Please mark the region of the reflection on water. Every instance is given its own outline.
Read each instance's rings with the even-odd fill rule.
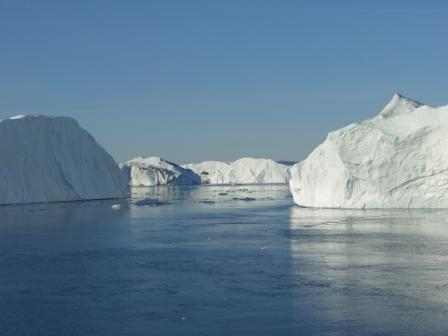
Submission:
[[[251,198],[259,202],[276,200],[280,201],[291,198],[288,186],[281,184],[270,184],[266,185],[239,185],[235,186],[229,185],[212,185],[190,186],[179,187],[175,186],[138,187],[132,189],[131,195],[133,200],[137,200],[147,198],[155,198],[163,202],[181,203],[209,201],[221,204],[228,204],[235,205],[235,200],[247,198]]]
[[[448,297],[448,229],[448,211],[378,211],[314,210],[294,207],[286,185],[265,186],[214,186],[135,188],[129,200],[0,207],[0,335],[240,335],[444,335],[448,325],[446,321]],[[161,200],[161,206],[136,206],[134,202],[147,198]]]
[[[290,241],[293,271],[301,293],[295,302],[296,310],[301,311],[305,300],[314,308],[309,320],[322,333],[335,330],[345,335],[379,335],[388,334],[425,335],[432,334],[443,335],[447,329],[448,291],[448,211],[400,210],[374,210],[370,211],[354,210],[315,210],[290,207]]]

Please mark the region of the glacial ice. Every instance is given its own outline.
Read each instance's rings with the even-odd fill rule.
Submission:
[[[130,186],[146,186],[169,185],[194,185],[200,183],[200,178],[192,171],[176,164],[162,159],[158,157],[138,157],[123,163],[120,166]]]
[[[200,176],[202,184],[257,184],[284,183],[288,183],[288,166],[269,159],[246,158],[242,158],[232,162],[210,161],[206,161],[199,163],[193,163],[182,165],[185,168],[190,169]]]
[[[119,168],[113,159],[94,139],[90,134],[80,127],[76,121],[70,118],[64,117],[30,116],[19,116],[0,121],[0,204],[14,204],[116,198],[126,197],[126,186]]]
[[[327,139],[320,145],[303,161],[290,168],[290,187],[296,204],[307,207],[342,208],[448,208],[448,105],[434,108],[396,94],[377,117],[361,122],[352,124],[328,134]]]

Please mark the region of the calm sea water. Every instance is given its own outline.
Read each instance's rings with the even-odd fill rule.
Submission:
[[[287,186],[203,186],[187,188],[143,188],[135,190],[130,201],[105,201],[0,207],[0,335],[446,335],[448,331],[448,211],[347,211],[302,209],[293,205]],[[138,207],[132,203],[146,198],[157,199],[159,204]]]

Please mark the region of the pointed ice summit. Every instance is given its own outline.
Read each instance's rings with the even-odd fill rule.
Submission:
[[[400,114],[408,113],[412,112],[419,107],[423,105],[422,103],[413,100],[405,97],[398,93],[395,93],[392,98],[389,102],[383,109],[380,113],[380,115],[386,118]]]
[[[377,117],[358,123],[352,124],[328,134],[327,139],[320,145],[303,161],[290,168],[290,185],[294,200],[299,205],[309,207],[344,208],[448,208],[448,106],[433,108],[396,94]]]

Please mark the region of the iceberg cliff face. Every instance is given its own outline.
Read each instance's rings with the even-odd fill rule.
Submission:
[[[131,186],[145,186],[168,185],[192,185],[200,183],[200,178],[193,171],[184,168],[174,163],[162,159],[158,157],[139,157],[121,164],[120,166]]]
[[[75,120],[66,117],[26,116],[19,116],[0,121],[0,204],[10,204],[44,202],[67,201],[114,198],[124,197],[126,193],[126,187],[120,170],[111,156],[95,141],[91,135],[81,128]]]
[[[329,134],[326,140],[313,151],[306,160],[290,168],[290,185],[295,203],[301,206],[312,207],[343,208],[448,208],[448,106],[433,108],[396,94],[379,115],[363,122],[352,124]]]
[[[207,161],[200,163],[186,164],[182,167],[190,169],[200,176],[202,184],[257,184],[280,183],[287,183],[288,179],[288,166],[268,159],[242,158],[233,162]]]

